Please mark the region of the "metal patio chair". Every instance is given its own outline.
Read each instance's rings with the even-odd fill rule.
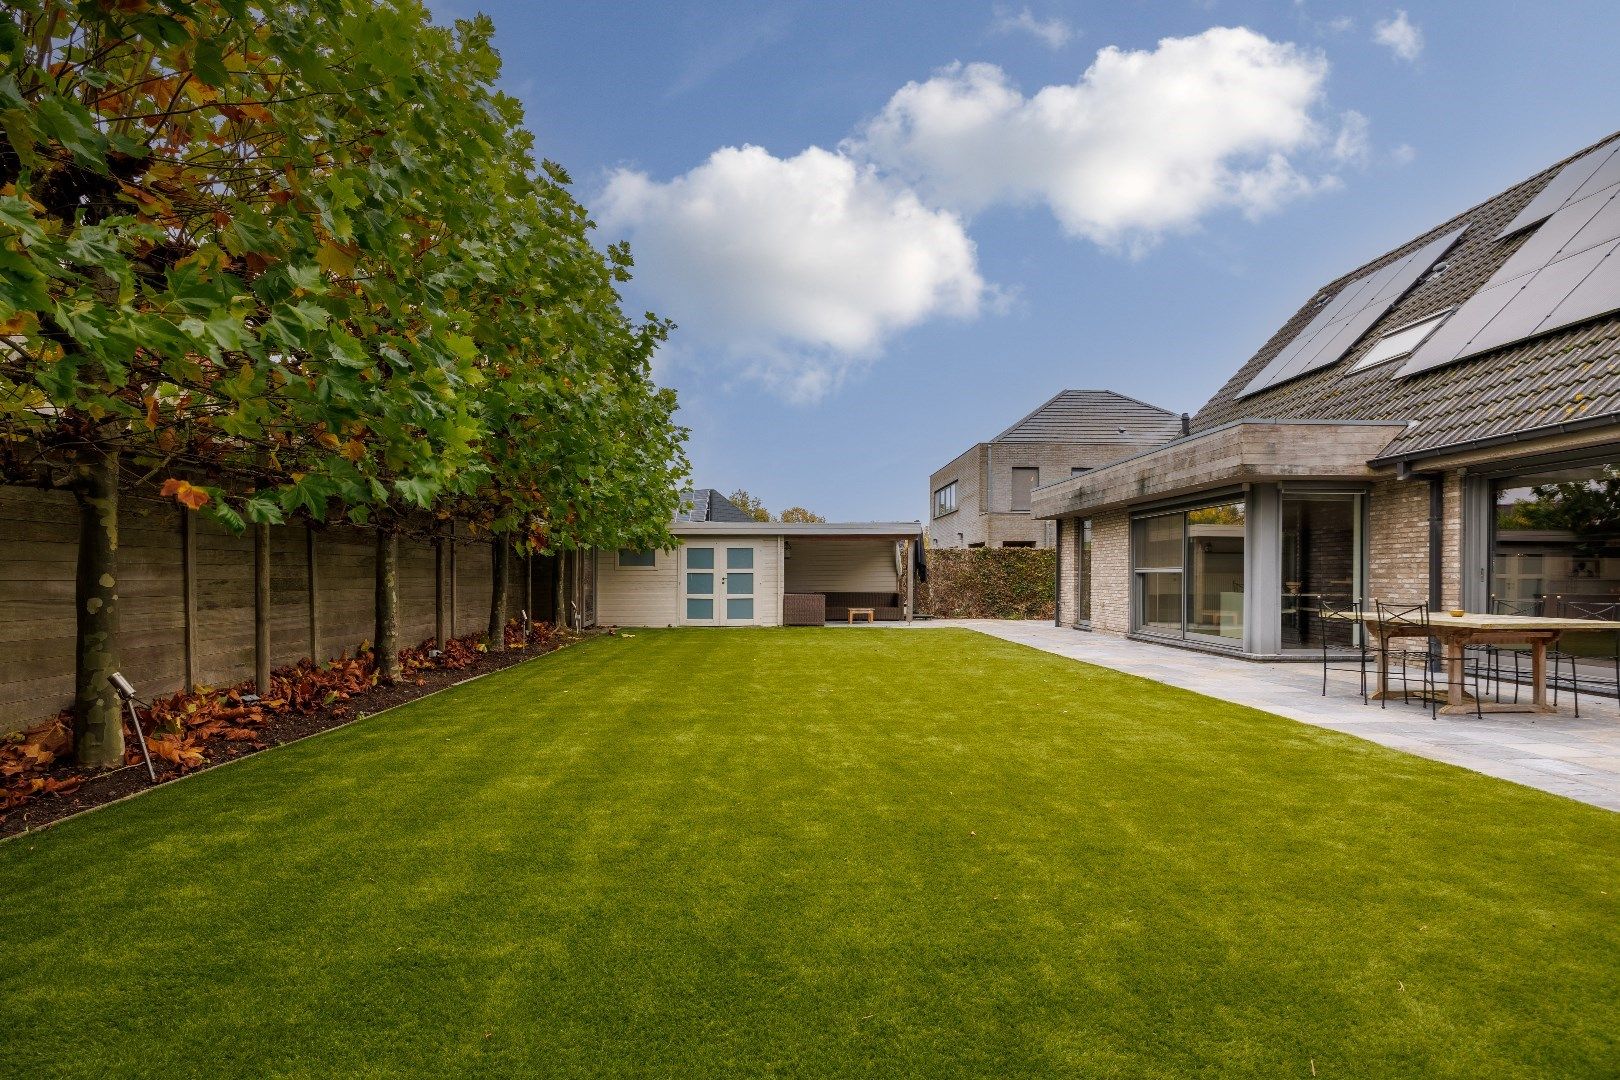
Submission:
[[[1327,695],[1329,670],[1354,671],[1359,674],[1361,695],[1365,705],[1369,703],[1367,670],[1369,657],[1368,635],[1361,621],[1363,607],[1358,599],[1348,599],[1342,602],[1318,596],[1319,612],[1318,622],[1321,634],[1323,674],[1322,697]],[[1358,649],[1354,667],[1341,655],[1338,659],[1345,662],[1339,666],[1333,666],[1327,629],[1340,621],[1346,622],[1351,630],[1352,639]]]
[[[1380,629],[1392,626],[1421,630],[1425,646],[1420,650],[1383,646],[1386,666],[1398,659],[1401,666],[1403,702],[1408,701],[1410,692],[1408,667],[1415,660],[1422,671],[1421,693],[1429,700],[1432,718],[1438,716],[1441,681],[1435,676],[1443,660],[1436,656],[1430,618],[1429,606],[1426,601],[1386,602],[1374,599]],[[1476,716],[1483,718],[1482,700],[1483,696],[1480,675],[1483,665],[1465,654],[1462,659],[1462,677],[1465,681],[1472,675]],[[1380,638],[1386,643],[1389,639],[1380,632]]]
[[[1560,605],[1560,615],[1568,618],[1607,621],[1620,621],[1620,602],[1585,602],[1563,601]],[[1580,687],[1576,664],[1578,655],[1567,650],[1549,650],[1548,662],[1551,667],[1553,695],[1556,706],[1559,686],[1561,664],[1567,659],[1569,664],[1575,716],[1580,717],[1579,702]],[[1616,700],[1620,700],[1620,630],[1613,633],[1615,645],[1611,658],[1615,675]]]

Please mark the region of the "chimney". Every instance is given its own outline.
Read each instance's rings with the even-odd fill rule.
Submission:
[[[1180,417],[1181,421],[1181,433],[1184,437],[1190,434],[1190,416],[1187,412],[1183,412]]]

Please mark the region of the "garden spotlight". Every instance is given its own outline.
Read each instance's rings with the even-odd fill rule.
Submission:
[[[156,783],[156,777],[143,731],[139,719],[135,691],[131,683],[119,671],[108,675],[108,681],[120,698],[128,710],[132,723],[135,728],[145,763],[152,781]]]

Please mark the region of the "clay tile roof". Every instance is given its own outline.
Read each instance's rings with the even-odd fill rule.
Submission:
[[[1489,437],[1527,432],[1565,422],[1620,414],[1620,314],[1609,315],[1409,377],[1392,378],[1401,365],[1396,361],[1351,374],[1355,362],[1387,331],[1458,305],[1479,289],[1536,230],[1529,229],[1506,239],[1497,238],[1507,224],[1567,163],[1591,146],[1314,291],[1308,301],[1195,415],[1191,428],[1196,432],[1244,418],[1307,419],[1399,419],[1411,422],[1381,456],[1437,450]],[[1470,228],[1445,257],[1445,271],[1424,277],[1337,363],[1245,398],[1237,396],[1316,314],[1314,300],[1464,224]]]

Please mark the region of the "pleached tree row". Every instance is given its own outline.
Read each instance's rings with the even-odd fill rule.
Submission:
[[[493,90],[500,69],[486,17],[437,28],[414,0],[137,0],[116,5],[13,0],[0,26],[0,482],[70,489],[78,501],[76,737],[81,762],[110,764],[122,759],[120,707],[106,680],[117,665],[119,493],[149,488],[239,530],[298,519],[366,525],[377,530],[377,671],[397,674],[395,552],[401,531],[456,527],[494,545],[493,613],[501,611],[508,553],[665,544],[685,461],[673,394],[653,384],[649,361],[670,327],[657,317],[628,318],[617,289],[630,275],[629,251],[592,245],[591,223],[560,166],[536,161],[519,102]],[[503,639],[492,613],[491,645]]]

